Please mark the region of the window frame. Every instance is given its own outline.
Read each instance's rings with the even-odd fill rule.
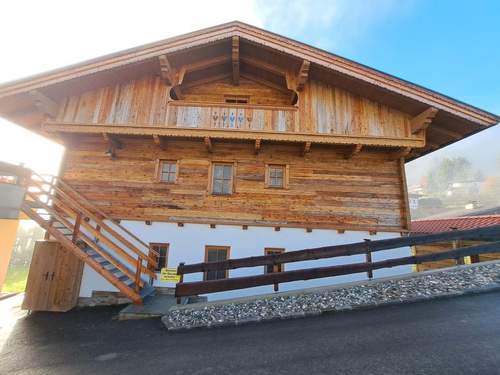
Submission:
[[[230,259],[231,253],[231,246],[205,245],[204,262],[207,263],[208,261],[208,254],[210,250],[218,250],[222,249],[226,250],[226,260]],[[210,279],[213,280],[220,280],[227,279],[229,276],[229,270],[227,269],[225,270],[224,271],[224,278],[218,279]],[[207,277],[209,271],[205,271],[203,274],[203,280],[206,281],[210,281]]]
[[[277,251],[279,253],[277,254],[282,254],[286,252],[286,248],[267,247],[265,248],[264,249],[264,255],[274,255],[270,252],[274,252],[275,255]],[[281,263],[280,265],[279,263],[280,270],[276,271],[272,270],[274,271],[269,272],[268,268],[269,266],[268,265],[264,266],[264,274],[273,273],[277,273],[284,272],[285,270],[285,263]]]
[[[275,189],[288,189],[289,187],[289,165],[287,164],[273,163],[268,163],[266,164],[265,173],[265,186],[266,188]],[[282,167],[283,169],[283,185],[281,186],[277,186],[271,185],[271,177],[270,175],[272,166],[273,167]]]
[[[157,159],[156,168],[155,175],[156,173],[156,180],[161,183],[168,184],[176,184],[178,180],[179,168],[179,161],[177,160],[165,159]],[[162,168],[164,163],[168,163],[173,164],[176,166],[175,176],[174,177],[174,181],[166,181],[162,180]]]
[[[156,273],[160,273],[162,268],[168,268],[168,261],[170,244],[168,243],[149,243],[149,247],[150,251],[149,254],[151,256],[153,255],[153,251],[157,251],[160,255],[161,258],[161,252],[153,248],[156,246],[157,247],[166,247],[166,249],[165,262],[164,267],[160,267],[160,259],[158,259],[158,265],[154,268],[148,261],[148,269]]]
[[[250,100],[250,96],[240,95],[224,95],[224,103],[227,104],[234,104],[239,105],[237,104],[242,104],[244,105],[249,104]]]
[[[236,187],[235,183],[236,177],[236,162],[220,161],[212,161],[210,167],[209,182],[208,191],[213,195],[222,197],[226,196],[230,196],[236,193]],[[215,167],[218,165],[227,165],[231,166],[232,170],[231,175],[231,181],[230,183],[231,191],[229,194],[216,192],[214,191],[215,173]]]

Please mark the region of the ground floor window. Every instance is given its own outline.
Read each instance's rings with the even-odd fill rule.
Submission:
[[[206,246],[205,251],[205,262],[214,262],[223,261],[229,259],[229,255],[230,247],[224,246]],[[217,270],[215,271],[209,271],[205,272],[204,277],[205,280],[216,280],[228,278],[228,274],[227,270]]]
[[[283,272],[284,265],[282,264],[279,264],[275,265],[269,265],[265,266],[265,273],[282,272]],[[266,256],[267,255],[272,255],[281,254],[285,252],[285,248],[265,248],[264,252]]]
[[[151,251],[152,249],[150,256],[154,252],[155,252],[159,255],[158,259],[158,263],[156,267],[152,267],[149,269],[154,269],[155,272],[161,272],[161,268],[166,268],[168,264],[168,254],[169,244],[165,243],[151,243],[150,246]]]

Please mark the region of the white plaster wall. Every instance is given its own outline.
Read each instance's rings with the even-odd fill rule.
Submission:
[[[374,235],[360,231],[350,231],[340,234],[335,230],[324,230],[316,229],[309,233],[303,228],[282,228],[279,232],[270,227],[253,227],[243,230],[241,226],[219,225],[214,228],[200,224],[184,224],[184,227],[178,227],[176,223],[155,222],[149,225],[139,221],[122,221],[121,224],[147,243],[153,242],[169,243],[168,267],[176,268],[180,262],[191,263],[204,262],[205,245],[230,246],[230,258],[239,258],[264,254],[264,247],[279,247],[289,251],[322,246],[344,244],[363,241],[365,239],[375,240],[398,237],[399,233],[378,233]],[[366,272],[358,274],[280,284],[280,291],[349,282],[367,279]],[[116,288],[89,267],[85,266],[80,296],[90,296],[93,290],[116,291]],[[285,271],[310,267],[317,267],[360,262],[365,262],[365,255],[350,256],[285,264]],[[224,299],[273,292],[273,285],[240,290],[216,293],[208,295],[210,300]],[[373,261],[411,255],[409,247],[372,253]],[[375,277],[384,277],[412,272],[411,265],[373,271]],[[230,278],[264,273],[264,267],[235,269],[229,271]],[[185,275],[185,281],[202,280],[202,273]],[[154,286],[174,287],[175,283],[166,283],[156,280]]]

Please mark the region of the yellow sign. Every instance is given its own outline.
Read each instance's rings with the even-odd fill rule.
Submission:
[[[160,277],[160,281],[167,282],[172,282],[176,283],[180,282],[180,275],[177,275],[177,269],[175,268],[162,268],[161,270]]]

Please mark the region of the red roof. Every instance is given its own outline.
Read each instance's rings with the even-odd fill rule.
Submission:
[[[433,233],[450,231],[455,228],[458,229],[472,229],[491,226],[494,225],[500,225],[500,215],[487,215],[483,216],[474,216],[450,218],[423,220],[416,220],[411,222],[411,233]]]

